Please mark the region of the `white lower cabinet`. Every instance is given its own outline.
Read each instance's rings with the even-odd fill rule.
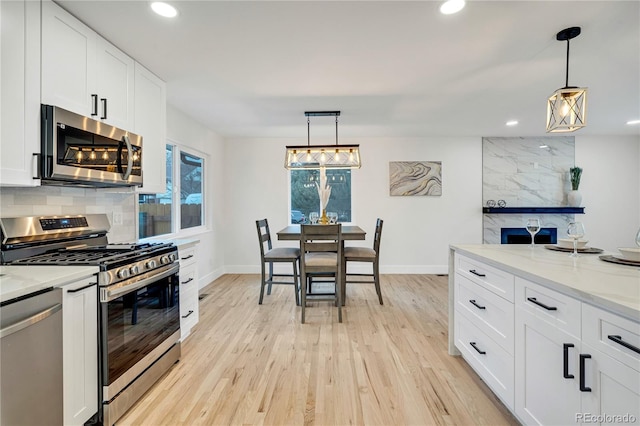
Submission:
[[[508,273],[481,261],[456,254],[454,284],[454,344],[467,362],[522,423],[529,425],[617,424],[640,424],[640,323],[620,316],[553,289]]]
[[[579,374],[578,370],[580,345],[579,340],[538,317],[529,311],[516,306],[515,352],[515,412],[519,419],[526,424],[557,425],[576,424],[576,415],[580,410],[580,393],[578,389]]]
[[[516,279],[516,414],[524,423],[545,425],[626,423],[640,424],[640,353],[613,340],[618,340],[634,347],[640,336],[638,324],[528,281]],[[612,355],[608,355],[595,347],[599,344]]]
[[[96,277],[91,277],[62,287],[63,293],[63,381],[64,425],[82,425],[98,411],[98,322],[97,281]]]
[[[193,242],[182,243],[177,242],[180,261],[180,282],[179,286],[180,298],[180,317],[181,340],[184,340],[190,333],[192,328],[197,324],[199,317],[199,295],[197,265],[197,243]]]

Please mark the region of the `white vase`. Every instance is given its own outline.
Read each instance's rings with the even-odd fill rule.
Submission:
[[[582,203],[582,197],[581,193],[577,190],[572,190],[568,192],[567,197],[567,202],[568,206],[575,207],[580,207]]]

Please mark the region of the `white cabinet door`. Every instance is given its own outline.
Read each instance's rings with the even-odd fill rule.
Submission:
[[[96,68],[97,76],[95,93],[99,95],[98,114],[98,119],[116,127],[131,131],[134,127],[134,60],[102,38],[96,37]]]
[[[64,425],[82,425],[97,412],[98,404],[98,356],[97,352],[98,344],[97,282],[95,276],[72,284],[62,286],[63,292],[63,383]]]
[[[143,156],[142,160],[143,174],[143,186],[137,190],[143,193],[164,193],[166,189],[166,147],[166,84],[156,76],[141,65],[136,62],[135,67],[135,133],[143,137]]]
[[[95,68],[96,60],[96,33],[51,1],[45,0],[42,4],[42,103],[57,106],[85,116],[97,118],[95,84],[96,72]]]
[[[582,352],[584,356],[590,356],[583,360],[585,376],[581,389],[582,407],[578,421],[588,424],[604,424],[608,423],[625,424],[640,424],[640,372],[599,351],[583,342]]]
[[[580,341],[574,337],[539,318],[529,311],[516,307],[515,350],[515,413],[525,424],[554,425],[567,425],[576,423],[576,413],[580,413],[581,395],[579,388],[579,361]]]
[[[1,104],[0,109],[0,186],[38,186],[40,181],[32,177],[37,175],[36,166],[36,157],[32,154],[40,152],[40,8],[38,2],[26,1],[1,1],[0,6],[0,25],[2,32],[0,51]]]
[[[42,103],[52,105],[131,131],[134,125],[134,60],[104,39],[83,23],[52,2],[45,0],[42,4]]]

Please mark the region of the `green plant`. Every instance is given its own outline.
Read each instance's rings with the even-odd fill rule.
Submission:
[[[581,176],[583,169],[579,167],[574,167],[570,168],[570,178],[571,182],[572,190],[578,190],[580,183]]]

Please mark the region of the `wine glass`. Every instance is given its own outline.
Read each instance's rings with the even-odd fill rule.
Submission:
[[[530,233],[531,237],[531,247],[533,248],[535,245],[535,235],[539,232],[541,228],[540,221],[538,218],[529,218],[527,221],[526,226],[526,230]]]
[[[317,212],[310,212],[309,215],[309,219],[310,217],[311,224],[317,224],[319,217],[319,213]]]
[[[335,224],[337,223],[338,215],[336,212],[328,212],[327,215],[329,219],[329,223],[331,224]]]
[[[640,247],[640,229],[639,229],[636,235],[636,245]]]
[[[579,257],[577,250],[577,241],[584,236],[585,232],[584,225],[580,222],[570,222],[567,231],[568,236],[573,239],[573,249],[574,247],[573,253],[570,254],[571,257]]]

